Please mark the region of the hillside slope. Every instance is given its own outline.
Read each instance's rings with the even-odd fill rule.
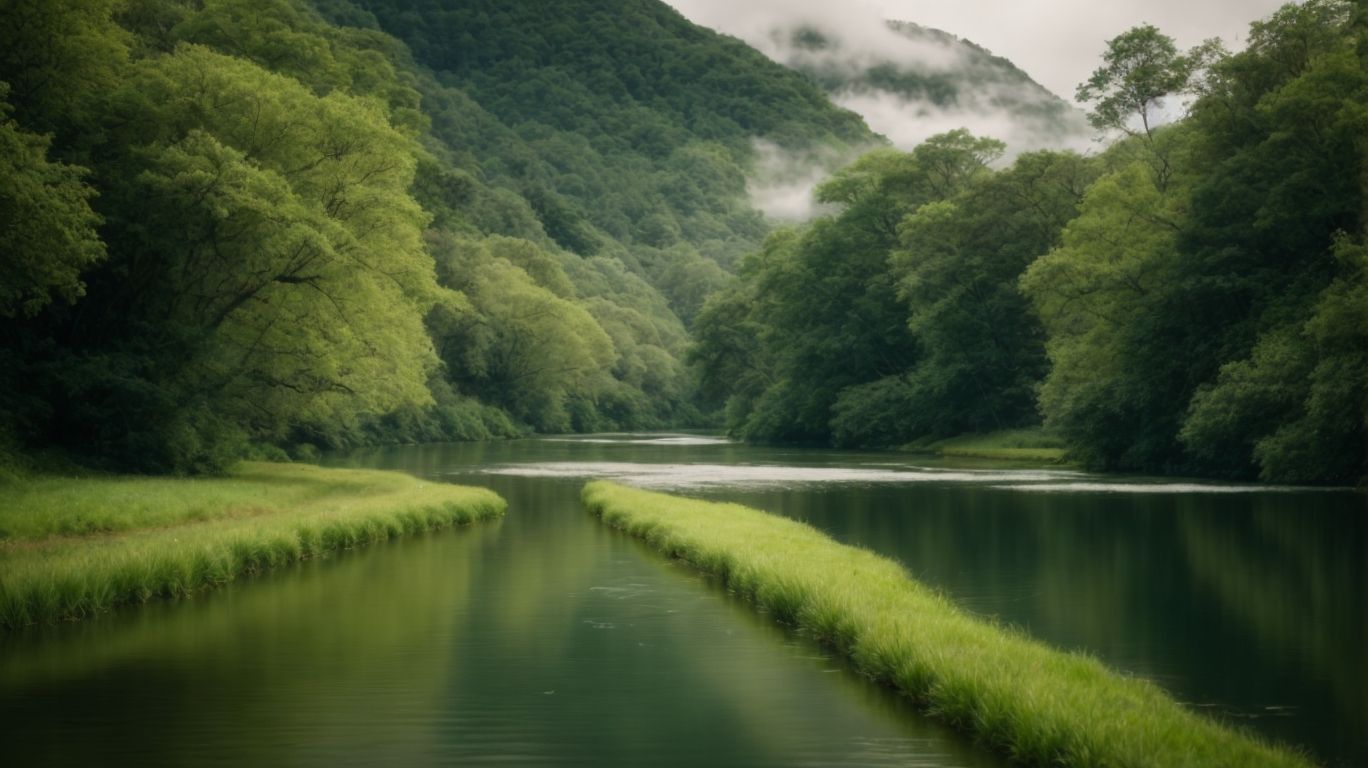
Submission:
[[[847,153],[876,140],[857,116],[833,106],[813,84],[734,40],[697,27],[654,0],[537,3],[262,0],[142,0],[57,3],[24,0],[0,9],[0,157],[14,170],[0,186],[0,209],[29,224],[7,236],[0,306],[0,445],[15,453],[53,445],[99,464],[149,471],[212,471],[255,446],[331,446],[377,441],[481,438],[518,432],[640,428],[697,421],[690,378],[682,360],[688,321],[741,255],[756,248],[770,227],[747,196],[758,143]]]

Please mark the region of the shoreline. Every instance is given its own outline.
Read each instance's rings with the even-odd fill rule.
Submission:
[[[40,476],[0,490],[0,632],[33,625],[78,620],[126,605],[186,597],[254,573],[332,552],[432,530],[497,518],[506,512],[506,502],[490,490],[423,481],[399,472],[329,469],[309,465],[244,462],[223,478],[166,478],[119,476],[88,479]]]

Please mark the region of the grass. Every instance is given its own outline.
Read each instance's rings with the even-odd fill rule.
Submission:
[[[0,485],[0,629],[84,618],[123,604],[186,596],[247,574],[336,550],[432,529],[498,517],[507,509],[503,500],[488,490],[427,482],[399,473],[251,462],[244,463],[227,477],[204,479],[129,477],[80,478],[40,476]]]
[[[1066,449],[1062,440],[1038,428],[1029,429],[1006,430],[985,434],[971,434],[935,441],[917,442],[904,446],[904,450],[958,458],[974,458],[1056,464],[1065,463],[1067,459]]]
[[[643,539],[654,548],[720,578],[728,588],[781,621],[799,627],[850,660],[861,673],[911,699],[931,716],[971,734],[986,746],[1024,764],[1047,766],[1307,766],[1306,757],[1188,711],[1152,682],[1119,674],[1086,655],[1057,651],[1015,630],[968,615],[942,594],[911,579],[899,564],[864,550],[841,545],[808,525],[737,505],[697,501],[595,481],[582,491],[585,505],[608,524]]]

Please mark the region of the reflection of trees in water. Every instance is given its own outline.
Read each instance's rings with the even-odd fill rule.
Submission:
[[[1346,749],[1354,748],[1368,713],[1368,526],[1361,503],[1345,503],[1334,509],[1294,509],[1295,501],[1259,499],[1246,516],[1185,514],[1181,518],[1182,539],[1195,586],[1204,590],[1227,616],[1239,621],[1245,641],[1259,646],[1269,666],[1251,672],[1260,676],[1279,674],[1304,678],[1302,683],[1324,693],[1334,706],[1336,723],[1331,725]]]
[[[302,750],[316,758],[326,754],[373,762],[428,760],[431,746],[423,719],[397,716],[384,698],[398,676],[412,683],[402,692],[405,706],[436,709],[446,671],[432,664],[448,659],[424,657],[421,675],[407,665],[406,650],[435,637],[458,643],[473,594],[471,572],[479,568],[480,543],[497,534],[498,522],[374,547],[272,572],[221,591],[172,605],[154,604],[76,626],[58,627],[7,638],[0,664],[0,709],[25,708],[24,723],[39,723],[18,747],[74,764],[98,764],[117,754],[136,754],[144,763],[189,764],[207,755],[232,762],[288,762]]]
[[[827,674],[841,663],[823,659],[819,649],[792,635],[685,566],[669,562],[637,540],[599,524],[580,506],[580,479],[526,479],[490,475],[487,483],[508,500],[510,511],[500,535],[499,552],[486,558],[471,587],[481,598],[472,603],[471,636],[501,647],[460,654],[449,678],[451,700],[479,701],[519,720],[520,737],[536,756],[552,749],[557,762],[630,765],[650,753],[657,764],[696,765],[726,759],[786,764],[802,753],[816,762],[858,760],[867,748],[871,765],[887,758],[879,749],[947,755],[958,765],[987,766],[1001,763],[938,725],[918,719],[908,705],[852,674]],[[444,735],[458,756],[475,756],[468,731],[457,725]],[[603,458],[621,458],[621,453],[607,450]]]
[[[1155,553],[1174,548],[1172,526],[1167,516],[1146,514],[1147,500],[1115,496],[1099,506],[1096,497],[1009,493],[981,488],[961,487],[953,489],[917,489],[839,490],[828,494],[806,491],[788,492],[757,499],[756,504],[817,525],[843,541],[867,547],[903,562],[917,579],[948,592],[962,606],[977,613],[996,616],[1056,645],[1091,650],[1143,647],[1146,627],[1136,627],[1136,617],[1156,612],[1169,601],[1152,593],[1180,580],[1180,574],[1155,574]]]
[[[917,579],[947,591],[963,607],[1024,627],[1033,636],[1057,646],[1088,651],[1118,669],[1151,677],[1181,699],[1231,713],[1266,715],[1265,705],[1294,705],[1291,719],[1255,721],[1256,727],[1344,754],[1358,754],[1356,744],[1338,744],[1367,711],[1364,646],[1368,646],[1365,559],[1365,524],[1353,498],[1315,494],[1024,494],[977,488],[838,489],[749,495],[743,502],[808,521],[841,539],[901,560]],[[1308,505],[1344,503],[1344,510]]]

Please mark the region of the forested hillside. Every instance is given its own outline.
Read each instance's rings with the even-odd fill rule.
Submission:
[[[748,204],[745,182],[757,138],[796,150],[824,147],[847,152],[874,139],[857,116],[833,107],[812,84],[736,41],[690,24],[660,3],[349,2],[345,0],[15,0],[0,11],[0,260],[0,440],[11,455],[53,445],[99,465],[154,471],[216,470],[246,452],[395,440],[477,439],[522,432],[648,427],[699,420],[682,357],[687,323],[740,255],[759,246],[768,226]]]
[[[1038,149],[1086,149],[1094,134],[1081,111],[1042,86],[1011,62],[971,42],[945,32],[906,21],[886,22],[890,37],[902,39],[904,51],[891,39],[871,50],[857,40],[847,40],[819,26],[803,25],[775,30],[769,43],[774,58],[811,77],[840,105],[864,115],[874,129],[883,133],[901,147],[947,128],[963,127],[1005,141],[1011,154]]]
[[[741,266],[742,280],[709,299],[695,326],[693,357],[703,371],[705,391],[726,405],[729,428],[745,438],[875,446],[1044,423],[1089,467],[1348,484],[1363,478],[1368,461],[1368,178],[1368,20],[1361,2],[1310,0],[1251,25],[1248,50],[1230,56],[1211,44],[1182,53],[1154,27],[1139,27],[1111,41],[1102,67],[1078,90],[1096,126],[1122,137],[1095,158],[1057,152],[1027,153],[1006,169],[990,165],[1002,144],[962,132],[943,134],[906,153],[883,151],[866,156],[818,188],[820,196],[840,210],[807,226],[775,234]],[[1195,96],[1188,118],[1159,128],[1151,120],[1159,100]]]
[[[1009,126],[1032,120],[1055,139],[1077,134],[1072,110],[986,50],[910,23],[892,26],[897,42],[949,55],[936,71],[861,60],[821,29],[790,29],[795,71],[652,0],[11,0],[0,14],[0,458],[50,450],[89,465],[142,471],[217,472],[242,455],[308,455],[322,447],[724,422],[746,440],[875,447],[1039,425],[1089,467],[1320,483],[1356,482],[1368,467],[1368,35],[1362,2],[1309,0],[1253,24],[1243,53],[1206,44],[1185,52],[1151,26],[1120,34],[1076,95],[1113,144],[1085,156],[1059,148],[1023,153]],[[989,108],[1016,115],[1000,132],[943,131],[905,152],[886,147],[854,113],[835,107],[821,89],[964,109],[923,116],[928,123]],[[822,216],[778,230],[758,210],[757,183],[778,164],[799,175],[857,154],[816,188]],[[1163,126],[1155,119],[1162,101],[1189,103],[1186,117]]]

